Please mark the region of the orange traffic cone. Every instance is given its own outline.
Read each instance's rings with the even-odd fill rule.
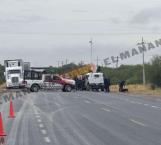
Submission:
[[[15,117],[14,114],[14,110],[12,100],[10,98],[10,102],[9,113],[9,118],[14,118]]]
[[[3,121],[1,111],[0,114],[0,137],[5,136],[6,136],[3,125]]]

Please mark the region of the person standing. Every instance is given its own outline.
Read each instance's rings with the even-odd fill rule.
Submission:
[[[107,87],[108,89],[108,81],[106,77],[104,79],[104,88],[106,93],[108,91]]]
[[[107,82],[107,92],[110,92],[110,88],[111,82],[110,84],[110,79],[108,77]]]
[[[105,77],[104,80],[104,86],[105,92],[110,92],[110,79]]]

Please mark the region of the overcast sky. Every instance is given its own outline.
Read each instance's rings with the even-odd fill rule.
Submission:
[[[90,46],[89,41],[92,37],[94,44],[93,46],[94,62],[98,55],[100,59],[100,64],[103,63],[103,59],[112,56],[116,56],[121,52],[136,47],[136,44],[141,41],[141,37],[144,36],[145,41],[148,42],[161,38],[161,0],[114,0],[110,1],[104,0],[1,0],[0,4],[0,61],[2,64],[4,59],[22,58],[23,60],[31,62],[32,66],[48,66],[50,65],[57,66],[58,62],[68,60],[68,62],[78,62],[82,60],[87,63],[90,62]],[[120,64],[133,64],[142,63],[142,59],[141,54],[125,61],[120,61]],[[149,61],[152,56],[157,54],[161,55],[161,46],[145,54],[146,61]]]

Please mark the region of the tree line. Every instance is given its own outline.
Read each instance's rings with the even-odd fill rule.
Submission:
[[[118,84],[120,81],[125,80],[127,84],[142,84],[143,80],[143,75],[142,65],[121,65],[121,66],[117,68],[103,67],[99,67],[98,70],[99,71],[103,72],[105,76],[111,80],[111,84]],[[154,85],[160,87],[161,85],[161,56],[154,56],[150,62],[145,64],[145,69],[146,83]],[[50,67],[44,71],[47,73],[62,74],[63,74],[68,72],[81,66],[81,64],[77,65],[73,63],[69,64],[68,64],[61,67]],[[4,83],[4,66],[0,65],[0,82],[1,84]]]

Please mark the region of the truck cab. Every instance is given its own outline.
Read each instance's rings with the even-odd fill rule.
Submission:
[[[24,87],[23,80],[23,73],[24,71],[23,66],[23,62],[20,58],[19,60],[6,60],[4,61],[5,71],[4,76],[5,74],[6,86],[8,88],[19,88]]]
[[[86,87],[87,90],[95,90],[93,89],[97,90],[101,89],[101,91],[104,91],[104,77],[103,73],[87,73],[85,76],[87,80]]]

